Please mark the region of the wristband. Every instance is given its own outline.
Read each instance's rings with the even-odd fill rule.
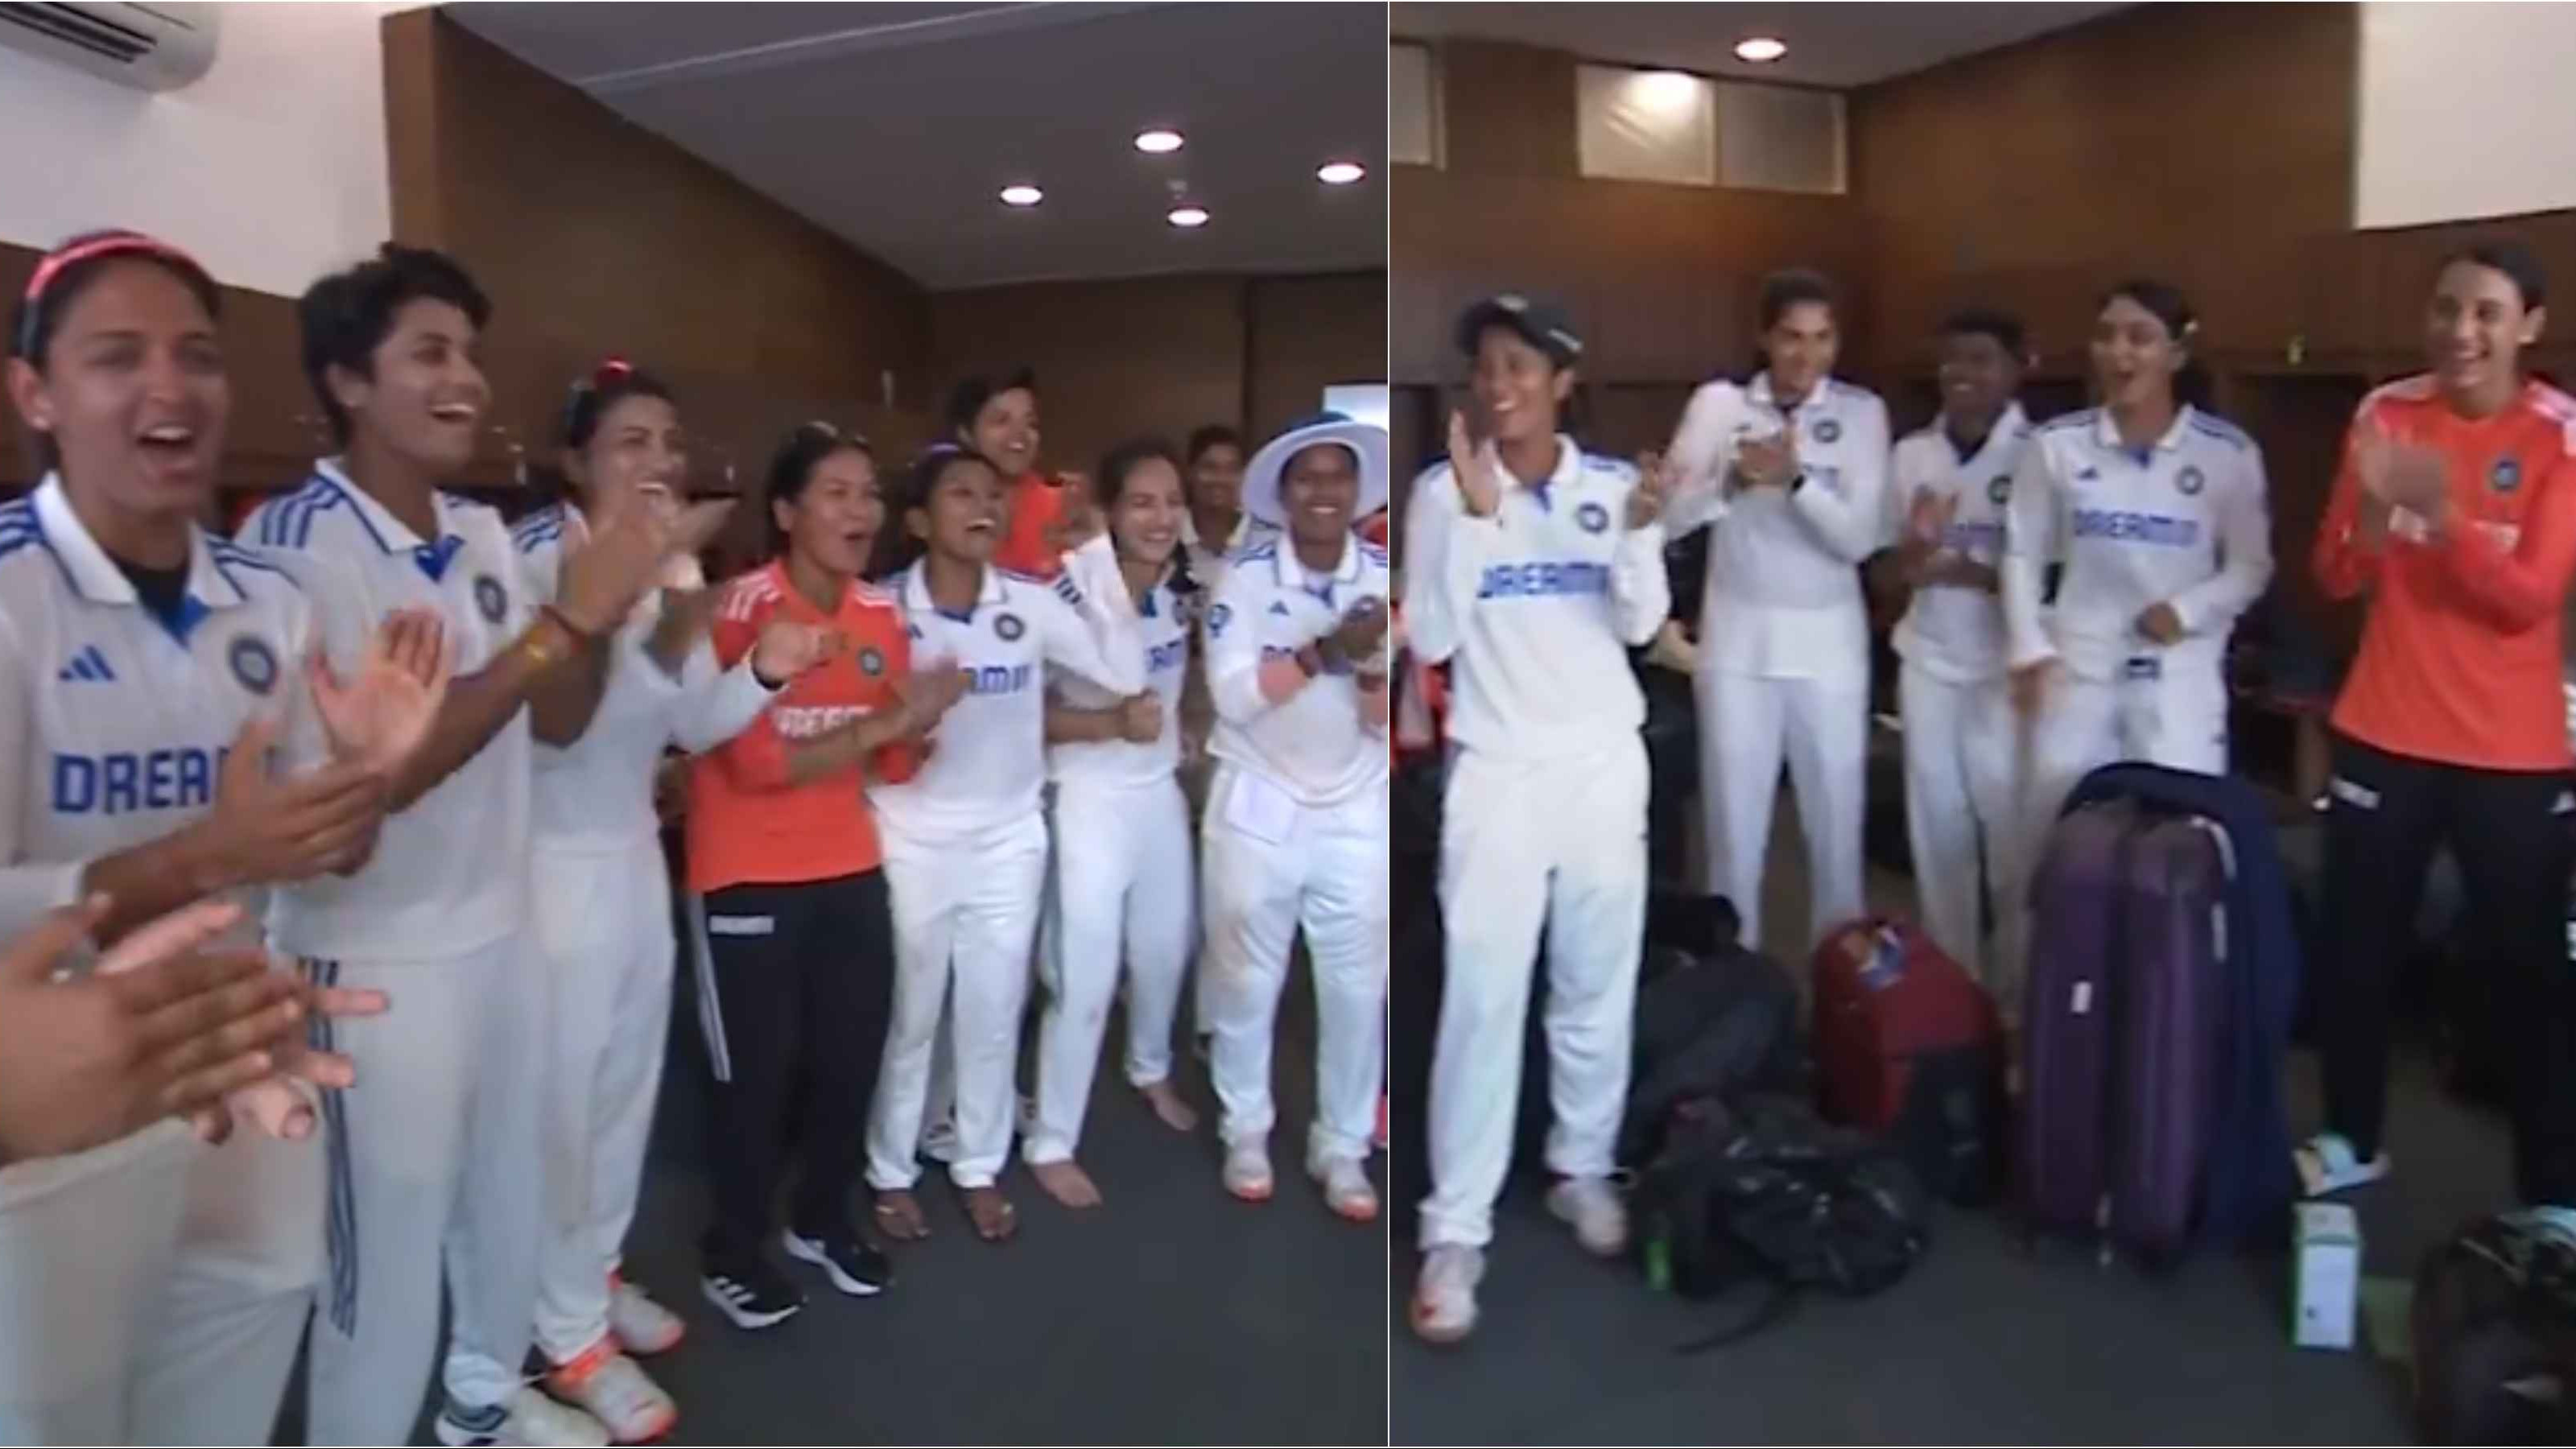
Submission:
[[[757,662],[756,651],[753,655],[745,657],[750,674],[759,685],[770,693],[775,693],[784,688],[787,680],[772,680],[762,672]]]
[[[555,623],[578,645],[588,645],[597,638],[597,632],[583,627],[556,605],[549,603],[539,606],[539,615]]]

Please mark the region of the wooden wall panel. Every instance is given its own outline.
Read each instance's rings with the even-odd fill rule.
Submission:
[[[1323,388],[1329,384],[1384,381],[1386,374],[1388,276],[1384,271],[1362,273],[1255,279],[1249,288],[1245,419],[1253,436],[1265,437],[1320,408]]]
[[[518,449],[543,452],[569,382],[611,352],[666,375],[678,391],[697,446],[702,485],[748,480],[787,427],[811,417],[866,424],[879,434],[924,435],[929,397],[929,299],[911,280],[713,167],[425,8],[385,19],[388,121],[397,235],[453,252],[473,268],[497,307],[484,359],[495,390],[494,429],[477,481],[506,481]]]
[[[1575,60],[1564,54],[1482,42],[1442,41],[1437,46],[1449,143],[1445,168],[1396,166],[1391,173],[1392,365],[1399,382],[1452,383],[1464,373],[1447,331],[1466,302],[1502,289],[1547,296],[1565,306],[1587,338],[1586,371],[1595,381],[1646,384],[1695,381],[1745,362],[1746,323],[1761,274],[1790,264],[1820,267],[1845,288],[1847,326],[1863,327],[1870,310],[1867,239],[1854,199],[1583,179],[1575,155]]]
[[[1034,366],[1041,396],[1042,465],[1090,472],[1103,452],[1128,436],[1158,434],[1178,445],[1191,428],[1206,423],[1240,423],[1246,387],[1247,282],[1236,277],[1202,276],[1095,282],[1043,283],[943,293],[933,296],[936,378],[941,390],[960,375]]]

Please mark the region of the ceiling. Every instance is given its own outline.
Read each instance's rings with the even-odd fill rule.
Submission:
[[[1416,39],[1455,37],[1517,42],[1566,51],[1594,60],[1837,88],[1862,86],[2070,26],[2128,6],[2116,4],[2016,3],[1802,3],[1588,4],[1395,3],[1390,6],[1393,34]],[[1732,46],[1754,34],[1779,38],[1790,47],[1782,60],[1757,66],[1735,58]]]
[[[935,289],[1199,271],[1281,273],[1385,267],[1385,10],[1374,4],[1055,4],[487,3],[447,6],[458,22]],[[1181,129],[1188,145],[1168,157],[1137,153],[1131,137],[1152,125]],[[1314,174],[1329,159],[1354,159],[1369,169],[1361,183],[1327,188]],[[1213,213],[1209,225],[1186,232],[1163,219],[1179,193]],[[1044,204],[1025,211],[1001,205],[999,188],[1028,180],[1046,190]]]

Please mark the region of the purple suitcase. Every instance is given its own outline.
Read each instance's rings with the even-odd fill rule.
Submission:
[[[2035,886],[2036,914],[2025,1022],[2024,1202],[2035,1227],[2102,1231],[2103,1241],[2155,1262],[2171,1262],[2189,1245],[2215,1103],[2224,1001],[2224,904],[2229,871],[2224,833],[2205,819],[2144,813],[2123,801],[2078,810],[2059,823]]]

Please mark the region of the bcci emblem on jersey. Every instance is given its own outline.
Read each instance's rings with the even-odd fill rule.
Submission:
[[[2490,468],[2491,487],[2498,493],[2510,493],[2518,487],[2520,479],[2519,461],[2511,457],[2504,457],[2496,460]]]
[[[2180,492],[2187,496],[2198,496],[2205,488],[2205,474],[2195,466],[2185,466],[2177,476],[2176,485]]]
[[[1014,642],[1020,639],[1025,631],[1025,624],[1016,614],[1003,612],[995,616],[994,627],[997,636],[1005,642]]]
[[[857,654],[858,667],[864,676],[873,678],[882,675],[884,668],[884,659],[882,653],[874,647],[863,647]]]
[[[1825,418],[1816,422],[1813,428],[1813,437],[1819,444],[1831,444],[1837,442],[1841,434],[1841,429],[1838,421],[1832,418]]]
[[[1222,603],[1217,603],[1210,608],[1207,615],[1207,629],[1211,638],[1221,636],[1231,616],[1230,607]]]
[[[1987,495],[1991,503],[1998,506],[2006,504],[2009,498],[2011,483],[2010,475],[1998,475],[1991,479],[1987,489]]]
[[[473,584],[475,601],[480,612],[487,622],[496,625],[502,623],[507,607],[507,595],[499,581],[490,574],[479,574]]]
[[[228,647],[227,656],[229,666],[239,683],[253,694],[264,697],[270,694],[277,683],[279,672],[277,656],[265,641],[255,636],[245,635],[233,640]]]
[[[1599,534],[1606,530],[1609,519],[1607,509],[1598,502],[1586,502],[1577,509],[1576,516],[1578,524],[1588,533]]]

